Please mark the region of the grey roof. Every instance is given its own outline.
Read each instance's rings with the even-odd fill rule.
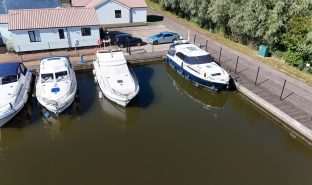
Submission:
[[[56,8],[61,6],[60,1],[58,0],[1,0],[0,3],[0,14],[3,14],[8,13],[9,10],[20,9],[30,9],[49,8]]]

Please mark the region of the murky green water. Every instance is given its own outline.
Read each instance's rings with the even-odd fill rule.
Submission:
[[[63,115],[58,119],[45,120],[34,106],[29,105],[20,116],[1,130],[0,151],[0,185],[63,185],[73,184],[77,185],[94,184],[123,185],[262,185],[312,185],[312,150],[297,139],[292,138],[288,131],[284,130],[273,120],[259,111],[236,92],[224,92],[217,94],[195,87],[182,79],[163,63],[148,66],[136,67],[134,69],[140,81],[141,90],[137,98],[125,109],[119,107],[98,98],[97,88],[93,81],[92,73],[77,74],[80,93],[80,103],[73,106],[70,114]],[[31,120],[25,122],[27,113],[31,113]]]

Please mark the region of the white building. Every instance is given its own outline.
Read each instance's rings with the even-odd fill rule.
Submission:
[[[77,7],[87,7],[89,8],[94,7],[99,20],[101,24],[107,27],[119,25],[140,24],[145,24],[147,21],[147,5],[145,0],[72,0],[72,6]]]
[[[8,30],[11,34],[14,49],[17,52],[52,49],[80,47],[97,45],[99,38],[99,31],[100,25],[94,8],[58,8],[56,9],[38,9],[10,10],[8,16]]]

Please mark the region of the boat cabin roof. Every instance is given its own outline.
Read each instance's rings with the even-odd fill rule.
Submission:
[[[9,62],[7,63],[1,63],[0,66],[0,77],[10,76],[13,75],[17,75],[19,70],[18,70],[21,64],[21,62]]]
[[[176,51],[176,52],[180,52],[187,56],[191,56],[189,57],[196,56],[209,55],[209,53],[204,50],[201,49],[197,46],[193,44],[181,44],[177,43],[179,44],[173,44],[169,47],[174,47]]]
[[[122,65],[122,63],[126,63],[126,60],[121,50],[101,50],[97,52],[97,58],[100,62],[104,64],[104,63],[108,63],[108,64],[113,62],[115,63],[119,61]]]
[[[69,58],[67,57],[61,56],[59,57],[50,57],[41,59],[40,64],[40,72],[43,73],[53,73],[59,71],[67,71]]]

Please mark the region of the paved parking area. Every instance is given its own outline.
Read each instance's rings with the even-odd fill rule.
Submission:
[[[145,26],[124,27],[120,28],[111,28],[107,30],[115,35],[115,34],[124,33],[130,34],[136,37],[139,37],[146,43],[141,46],[137,46],[131,47],[131,50],[133,54],[138,54],[150,52],[156,52],[167,51],[169,47],[170,43],[164,44],[154,45],[148,44],[148,37],[152,35],[156,34],[162,31],[172,31],[169,29],[164,25],[159,22],[160,23],[152,23]],[[126,48],[122,50],[126,51]]]

